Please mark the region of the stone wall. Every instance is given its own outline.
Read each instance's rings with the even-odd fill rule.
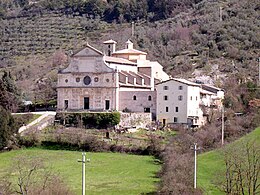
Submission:
[[[155,116],[156,110],[156,91],[120,91],[119,94],[119,110],[121,111],[125,109],[126,109],[132,112],[147,112],[153,113]],[[145,109],[150,109],[150,111],[147,110],[145,111]],[[135,95],[135,100],[134,98]]]
[[[144,128],[152,122],[152,114],[150,113],[120,113],[121,115],[120,121],[119,125],[123,127],[129,127]]]

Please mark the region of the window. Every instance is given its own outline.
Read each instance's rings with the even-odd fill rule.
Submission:
[[[176,117],[174,117],[174,123],[177,123],[178,122],[178,118]]]
[[[148,101],[151,101],[152,99],[153,98],[149,95],[148,97]]]
[[[137,99],[135,95],[133,96],[133,100],[136,100]]]
[[[97,77],[95,77],[94,80],[96,82],[98,82],[99,78]]]
[[[76,79],[76,82],[80,82],[80,78],[78,76]]]
[[[197,102],[198,98],[196,95],[196,100]]]
[[[179,86],[179,90],[182,90],[183,88],[183,86]]]
[[[168,100],[168,96],[164,96],[164,100]]]
[[[83,80],[83,81],[85,85],[89,85],[91,82],[91,78],[89,76],[85,76]]]
[[[65,79],[65,82],[68,83],[68,79]]]
[[[192,100],[192,96],[190,96],[190,100]]]
[[[150,108],[144,108],[144,112],[146,113],[150,113]]]
[[[183,97],[181,94],[179,97],[178,95],[178,100],[181,101],[182,101]]]
[[[163,88],[164,90],[168,90],[168,86],[164,86]]]
[[[166,112],[169,112],[169,108],[167,106],[166,108]]]
[[[178,107],[175,107],[175,112],[178,112]]]

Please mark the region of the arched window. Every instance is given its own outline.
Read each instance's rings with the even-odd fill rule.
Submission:
[[[148,101],[151,101],[152,99],[153,98],[149,95],[148,97]]]
[[[134,100],[136,100],[136,96],[134,94],[133,99]]]

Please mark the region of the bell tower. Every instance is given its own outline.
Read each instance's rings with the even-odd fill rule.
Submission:
[[[116,44],[117,42],[111,39],[110,40],[103,42],[107,47],[106,50],[105,54],[108,56],[111,56],[115,51]]]

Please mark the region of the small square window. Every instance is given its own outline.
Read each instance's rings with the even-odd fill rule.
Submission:
[[[174,123],[177,123],[178,122],[178,118],[176,117],[174,117]]]
[[[168,90],[168,86],[164,86],[163,88],[164,90]]]
[[[167,106],[166,108],[166,112],[169,112],[169,108]]]
[[[179,86],[179,90],[182,90],[183,88],[183,86]]]
[[[168,100],[168,96],[164,96],[164,100]]]
[[[178,112],[179,108],[178,110],[178,107],[175,107],[175,112]]]
[[[178,95],[178,100],[181,101],[182,101],[183,97],[181,94],[179,97]]]
[[[76,82],[80,82],[80,78],[78,76],[76,79]]]

